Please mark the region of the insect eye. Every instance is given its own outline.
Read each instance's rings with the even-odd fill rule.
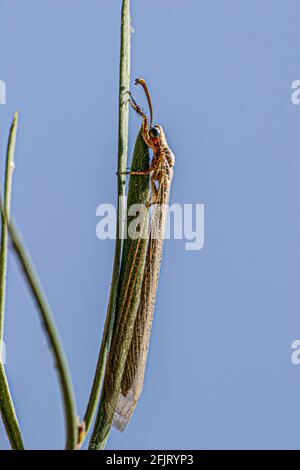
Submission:
[[[159,137],[160,135],[160,130],[156,127],[152,127],[149,131],[149,133],[150,137],[155,138]]]

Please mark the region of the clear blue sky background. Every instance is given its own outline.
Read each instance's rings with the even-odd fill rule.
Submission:
[[[130,426],[124,435],[112,431],[108,449],[225,449],[300,448],[300,366],[291,365],[291,341],[300,338],[299,256],[300,252],[300,107],[291,103],[291,81],[300,79],[299,30],[300,2],[293,0],[287,2],[222,0],[132,0],[133,43],[132,54],[132,79],[140,75],[147,79],[152,91],[156,119],[163,125],[177,160],[171,202],[205,204],[205,248],[198,252],[185,252],[184,241],[167,241],[144,391]],[[98,241],[95,235],[97,205],[116,202],[116,177],[120,1],[98,0],[0,0],[0,79],[7,83],[7,106],[0,106],[1,152],[1,177],[8,130],[15,109],[21,110],[14,183],[13,210],[50,299],[72,372],[80,414],[84,414],[97,357],[108,298],[114,245],[113,241]],[[63,447],[64,431],[59,391],[53,365],[36,313],[13,257],[9,258],[9,292],[6,318],[7,370],[27,448],[39,449]],[[131,149],[140,121],[131,112],[130,137]],[[9,448],[4,432],[0,430],[0,449]]]

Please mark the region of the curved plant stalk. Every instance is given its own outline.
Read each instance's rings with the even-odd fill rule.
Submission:
[[[0,410],[5,429],[12,448],[15,450],[23,450],[24,448],[20,429],[11,396],[3,362],[4,317],[5,313],[6,282],[7,268],[8,236],[6,220],[2,218],[1,235],[0,262]],[[16,113],[13,120],[10,130],[6,159],[4,195],[4,208],[8,218],[10,214],[12,183],[14,164],[15,145],[18,122],[18,113]]]
[[[84,419],[86,434],[89,430],[99,401],[101,386],[103,381],[108,353],[112,335],[113,327],[121,259],[122,237],[124,230],[124,226],[122,208],[122,201],[125,197],[126,181],[126,176],[121,173],[126,173],[128,146],[128,136],[129,114],[127,94],[130,88],[130,71],[131,37],[130,0],[123,0],[122,4],[121,23],[120,67],[119,90],[119,120],[118,143],[118,203],[117,220],[116,239],[114,260],[111,287],[106,319],[102,341],[97,365],[93,384],[87,408]]]
[[[26,252],[23,242],[19,233],[11,219],[7,220],[1,198],[0,199],[0,206],[2,218],[6,221],[8,231],[14,251],[21,267],[33,298],[40,314],[40,318],[47,338],[52,350],[56,366],[63,399],[67,436],[65,448],[68,450],[76,449],[77,444],[78,425],[73,388],[65,356],[52,318],[52,314],[43,292],[38,278],[28,254]]]

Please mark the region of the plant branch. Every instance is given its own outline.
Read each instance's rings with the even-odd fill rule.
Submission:
[[[20,429],[13,403],[3,362],[3,358],[4,352],[3,348],[4,332],[4,324],[6,289],[7,264],[8,244],[8,236],[6,220],[2,217],[1,234],[0,257],[0,410],[7,435],[13,450],[23,450],[24,448]],[[10,216],[11,199],[12,185],[12,181],[14,166],[14,159],[16,136],[18,124],[18,113],[16,113],[13,120],[10,130],[6,158],[5,176],[4,197],[4,209],[8,219]]]

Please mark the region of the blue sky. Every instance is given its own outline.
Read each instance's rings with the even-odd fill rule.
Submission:
[[[132,79],[143,75],[151,88],[156,120],[163,125],[176,160],[171,203],[205,204],[205,245],[202,251],[186,252],[184,240],[166,242],[149,359],[143,395],[128,429],[124,435],[112,431],[108,449],[300,449],[300,368],[291,363],[291,342],[300,338],[299,256],[300,222],[299,190],[300,168],[299,106],[291,104],[291,82],[300,78],[299,45],[299,2],[196,0],[153,0],[149,2],[132,1]],[[96,207],[102,203],[116,203],[116,184],[120,1],[90,0],[42,0],[0,0],[0,78],[7,84],[7,104],[0,106],[1,177],[8,129],[15,109],[20,111],[13,200],[13,211],[46,288],[70,365],[80,414],[84,413],[95,368],[110,285],[114,243],[96,239]],[[7,370],[27,449],[63,448],[64,432],[59,391],[52,361],[40,327],[38,317],[13,257],[9,263],[6,323]],[[141,121],[131,112],[130,129],[130,152]],[[4,433],[0,428],[0,449],[10,448]]]

